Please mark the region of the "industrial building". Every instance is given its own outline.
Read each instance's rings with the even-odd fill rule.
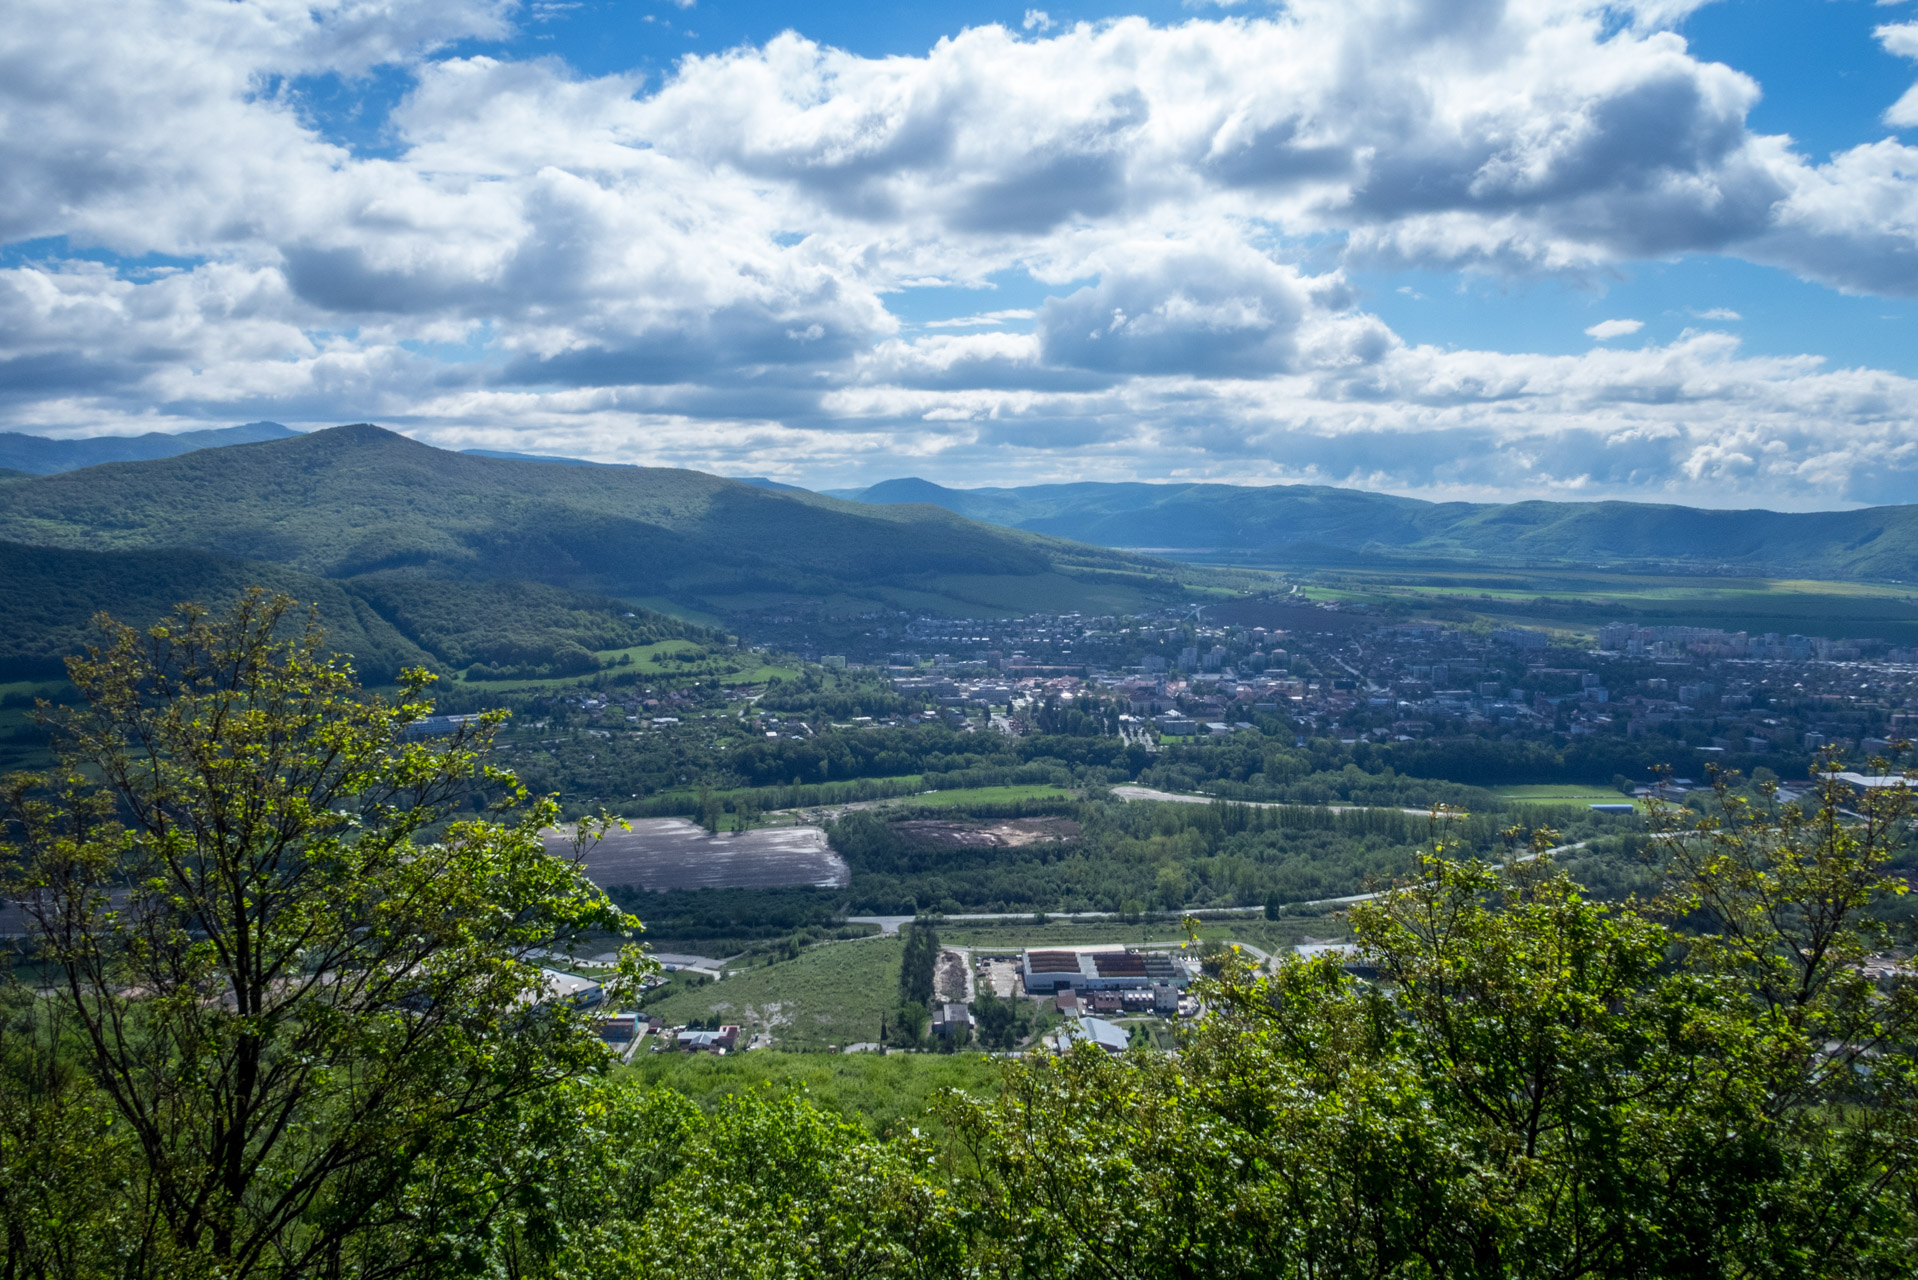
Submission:
[[[1189,984],[1190,974],[1182,960],[1165,953],[1122,949],[1117,947],[1068,950],[1029,950],[1024,953],[1021,970],[1028,995],[1041,995],[1069,988],[1077,992],[1148,990],[1161,984],[1180,990]]]

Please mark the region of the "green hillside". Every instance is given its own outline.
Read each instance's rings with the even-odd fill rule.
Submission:
[[[55,678],[64,674],[63,659],[93,639],[91,620],[102,611],[133,625],[149,625],[186,600],[221,607],[255,584],[316,606],[331,648],[353,655],[355,667],[368,683],[387,683],[404,667],[421,666],[447,673],[468,672],[482,678],[535,678],[587,674],[600,666],[595,653],[688,636],[706,637],[704,630],[609,599],[531,583],[459,583],[375,577],[340,583],[272,564],[179,550],[103,552],[0,544],[0,681]]]
[[[690,471],[658,468],[558,466],[445,452],[363,423],[286,439],[11,481],[0,487],[0,540],[95,552],[178,548],[273,563],[321,578],[344,580],[379,575],[470,581],[527,581],[607,596],[662,599],[722,616],[788,609],[794,600],[841,596],[975,614],[981,608],[1025,609],[1038,597],[1057,610],[1130,602],[1177,590],[1161,562],[976,523],[933,506],[876,508],[798,491],[769,489]]]
[[[221,607],[255,584],[318,606],[331,644],[355,656],[356,666],[368,680],[383,682],[408,665],[437,666],[432,656],[385,621],[373,608],[337,584],[275,565],[244,562],[211,554],[171,550],[103,553],[0,543],[0,681],[64,676],[63,658],[88,642],[92,617],[102,610],[131,625],[148,625],[185,600]]]
[[[990,523],[1111,547],[1140,548],[1250,564],[1317,564],[1410,563],[1422,560],[1545,564],[1893,581],[1918,579],[1918,506],[1886,506],[1843,512],[1793,513],[1717,510],[1626,502],[1437,503],[1326,486],[1239,486],[1215,484],[1086,483],[1003,489],[952,490],[918,479],[888,481],[848,496],[859,502],[931,504]]]

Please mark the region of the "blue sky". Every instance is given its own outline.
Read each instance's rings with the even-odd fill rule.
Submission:
[[[58,435],[188,429],[268,417],[302,428],[373,419],[432,442],[685,466],[831,488],[913,473],[962,487],[1093,478],[1342,483],[1433,497],[1617,497],[1803,509],[1918,500],[1918,6],[1851,0],[1300,0],[1296,3],[911,6],[503,0],[189,0],[168,4],[25,1],[0,53],[0,398],[11,429]]]

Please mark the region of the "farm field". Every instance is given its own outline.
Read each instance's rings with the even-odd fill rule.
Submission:
[[[1049,784],[994,786],[937,791],[902,797],[885,803],[919,807],[947,807],[997,803],[1011,803],[1036,800],[1069,800],[1078,797],[1076,792]]]
[[[717,678],[728,685],[761,684],[775,678],[796,678],[798,670],[766,663],[761,655],[752,651],[709,647],[692,640],[676,639],[623,648],[594,651],[603,672],[624,672],[652,679],[697,678]],[[543,679],[467,680],[463,673],[452,678],[454,682],[503,691],[519,689],[553,689],[574,685],[591,676],[573,675]]]
[[[1326,571],[1301,589],[1308,598],[1375,606],[1403,616],[1533,626],[1583,636],[1612,620],[1642,626],[1690,625],[1763,633],[1874,637],[1906,645],[1918,640],[1918,595],[1909,584],[1780,579],[1536,571],[1457,570]]]
[[[975,1096],[993,1096],[999,1089],[1003,1065],[979,1053],[826,1055],[761,1052],[725,1056],[641,1052],[628,1071],[650,1085],[676,1089],[709,1111],[727,1097],[754,1089],[803,1092],[815,1105],[865,1125],[876,1137],[916,1127],[938,1133],[942,1125],[928,1110],[936,1092],[950,1087]]]
[[[921,774],[910,774],[843,780],[823,783],[803,784],[808,792],[815,790],[856,792],[862,785],[903,791],[920,789],[923,785]],[[724,804],[743,799],[766,802],[770,796],[775,800],[784,798],[781,794],[793,790],[788,786],[777,784],[767,786],[712,789],[707,794]],[[690,788],[660,790],[647,797],[650,802],[682,802],[697,799],[701,793]],[[784,806],[766,813],[788,813],[796,810],[846,802],[835,800],[819,804]],[[849,794],[848,800],[856,800],[858,796]]]
[[[673,1024],[718,1017],[742,1027],[744,1036],[763,1030],[772,1032],[777,1049],[820,1050],[879,1039],[880,1021],[898,1006],[898,977],[904,942],[896,935],[829,944],[805,949],[795,958],[741,972],[722,981],[695,986],[676,984],[671,994],[645,1002],[643,1010]]]
[[[615,827],[584,851],[587,874],[600,886],[632,886],[650,891],[711,888],[780,888],[800,886],[843,888],[851,882],[846,863],[828,847],[824,830],[813,825],[763,828],[740,834],[711,835],[694,823],[678,818],[630,820],[627,831]],[[572,829],[559,828],[547,835],[549,849],[570,854]]]
[[[1524,805],[1576,805],[1633,803],[1640,813],[1647,811],[1644,803],[1625,796],[1613,788],[1569,783],[1497,786],[1489,788],[1493,794],[1510,803]]]

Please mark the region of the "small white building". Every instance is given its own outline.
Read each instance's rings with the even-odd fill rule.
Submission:
[[[580,1008],[592,1008],[601,1003],[604,993],[601,983],[595,980],[553,969],[541,969],[542,989],[541,1001],[564,1001]]]
[[[1059,1051],[1064,1052],[1081,1042],[1093,1043],[1111,1055],[1124,1054],[1130,1047],[1130,1036],[1125,1029],[1111,1022],[1094,1017],[1081,1017],[1064,1023],[1055,1040]]]

